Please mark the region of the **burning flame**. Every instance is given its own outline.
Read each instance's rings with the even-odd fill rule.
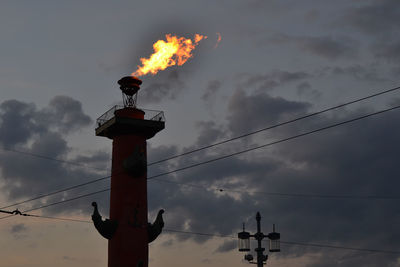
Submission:
[[[176,65],[180,66],[184,64],[187,60],[193,56],[192,51],[198,44],[202,40],[207,38],[207,36],[195,34],[194,41],[183,37],[173,36],[170,34],[166,34],[166,41],[160,40],[153,44],[154,53],[148,58],[139,58],[143,66],[138,66],[138,69],[131,75],[136,76],[142,76],[150,73],[154,75],[159,71],[167,68],[168,67]]]

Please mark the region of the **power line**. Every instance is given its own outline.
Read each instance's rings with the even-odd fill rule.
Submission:
[[[309,246],[313,247],[328,248],[337,249],[341,249],[366,252],[375,253],[395,254],[400,254],[400,251],[379,250],[375,249],[368,249],[351,247],[339,246],[332,245],[322,244],[295,242],[285,241],[281,241],[281,243],[289,245]]]
[[[284,241],[280,241],[280,243],[289,245],[302,246],[313,247],[326,248],[335,249],[348,250],[366,252],[373,253],[396,254],[400,254],[400,251],[382,250],[364,248],[360,248],[341,246],[325,244],[307,243],[302,242]],[[172,233],[183,234],[195,235],[200,236],[206,236],[210,237],[227,238],[235,239],[238,237],[231,235],[227,235],[217,234],[198,232],[187,231],[164,228],[163,231]],[[49,216],[44,216],[32,214],[26,214],[25,216],[48,219],[57,220],[77,222],[86,223],[92,223],[91,221],[83,220],[68,218],[53,217]]]
[[[74,189],[80,187],[97,182],[107,179],[111,177],[111,175],[110,175],[108,176],[107,176],[99,178],[83,183],[73,186],[64,188],[50,193],[40,195],[33,198],[27,199],[13,204],[2,207],[0,207],[0,209],[5,209],[14,206],[22,204],[35,200],[42,198],[60,193],[66,191]]]
[[[268,196],[285,197],[308,198],[334,199],[348,199],[381,200],[399,200],[400,196],[394,196],[372,195],[334,195],[312,194],[286,193],[257,191],[239,190],[230,189],[219,187],[212,187],[193,184],[181,182],[170,181],[168,180],[155,178],[153,181],[159,181],[157,182],[167,183],[195,188],[206,190],[212,190],[222,192],[244,193],[255,194],[259,194]]]
[[[55,220],[68,221],[77,222],[88,223],[92,223],[92,221],[83,220],[68,218],[53,217],[49,216],[35,215],[27,215],[31,217],[42,218]]]
[[[92,166],[88,166],[87,164],[82,163],[73,161],[69,161],[56,158],[43,155],[30,152],[7,148],[0,148],[0,150],[16,153],[29,156],[38,158],[57,162],[66,164],[78,166],[87,168],[100,170],[104,171],[104,168],[96,167]]]
[[[249,136],[265,131],[269,130],[285,125],[298,121],[311,117],[322,114],[326,112],[330,111],[350,105],[368,99],[381,95],[398,90],[400,89],[400,87],[396,87],[383,91],[364,97],[357,99],[341,104],[328,108],[303,116],[293,119],[267,127],[235,137],[231,138],[209,145],[205,146],[186,152],[172,156],[171,157],[149,163],[148,166],[171,160],[179,157],[197,152],[203,150],[216,146],[229,142],[243,138]]]
[[[105,192],[110,191],[110,188],[105,188],[107,189],[100,190],[95,192],[89,193],[75,197],[68,199],[55,202],[37,207],[22,211],[25,213],[41,209],[57,205],[75,200],[87,197],[93,195]],[[2,219],[5,219],[16,215],[7,215],[9,216],[0,217],[0,221]]]
[[[363,119],[388,112],[396,109],[400,108],[400,105],[389,108],[351,119],[313,130],[282,139],[262,145],[240,151],[205,161],[180,168],[170,171],[148,177],[147,179],[150,180],[163,176],[185,170],[217,161],[238,155],[266,147],[281,143],[301,137],[319,132],[339,126],[343,125]],[[41,207],[25,211],[23,212],[27,212],[55,205],[85,197],[110,190],[110,188],[102,190],[80,196],[71,199],[65,200],[50,204],[42,206]],[[10,217],[9,215],[5,217],[1,217],[0,219],[4,219]]]
[[[270,126],[251,132],[232,138],[228,139],[209,145],[202,147],[183,153],[179,154],[160,160],[147,164],[149,166],[163,162],[203,150],[246,137],[252,135],[288,124],[307,118],[314,116],[359,102],[371,98],[391,92],[395,91],[400,89],[400,86],[386,90],[376,93],[357,99],[325,109],[300,117]],[[110,178],[112,176],[108,176],[103,178],[97,179],[87,182],[73,186],[64,188],[48,194],[44,194],[34,198],[30,199],[24,200],[20,202],[5,206],[0,208],[6,208],[29,202],[38,199],[66,191]],[[92,167],[77,162],[67,161],[33,153],[10,149],[6,149],[2,148],[2,150],[23,154],[39,158],[75,165],[91,168]]]
[[[373,249],[368,249],[351,247],[322,244],[309,243],[299,242],[284,241],[280,241],[281,243],[289,245],[304,246],[316,247],[323,248],[329,248],[336,249],[349,250],[366,252],[375,253],[396,254],[400,254],[400,251],[379,250]],[[228,235],[223,235],[206,233],[194,232],[177,230],[167,229],[163,229],[163,231],[176,233],[185,234],[214,237],[229,238],[236,239],[237,237],[236,236]]]
[[[351,119],[323,127],[285,138],[265,144],[257,146],[247,149],[219,157],[198,163],[190,165],[167,172],[152,176],[147,178],[150,180],[162,176],[199,166],[217,161],[235,156],[246,153],[252,151],[267,147],[281,143],[301,137],[309,135],[329,129],[339,126],[354,122],[359,120],[374,116],[400,108],[400,105],[389,108],[371,113]]]

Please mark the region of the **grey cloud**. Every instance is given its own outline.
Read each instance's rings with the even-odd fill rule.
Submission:
[[[19,239],[26,238],[28,235],[29,230],[25,225],[25,224],[20,223],[22,224],[16,224],[11,227],[10,231],[13,236],[15,239]]]
[[[228,252],[237,248],[237,240],[230,240],[228,241],[224,241],[224,243],[217,248],[215,252],[221,253]]]
[[[396,98],[395,98],[390,101],[389,102],[388,104],[390,104],[388,105],[392,107],[400,105],[400,98],[398,97]]]
[[[16,224],[12,226],[11,229],[11,233],[14,233],[15,234],[28,231],[28,230],[24,224]]]
[[[37,125],[33,120],[33,113],[35,110],[35,106],[32,104],[28,104],[14,100],[10,100],[3,102],[0,106],[1,117],[0,120],[0,142],[4,147],[9,148],[14,146],[18,144],[25,143],[34,133],[42,130]]]
[[[217,80],[213,80],[208,82],[206,89],[202,96],[202,99],[205,101],[210,101],[216,94],[221,87],[222,85],[221,81]]]
[[[205,258],[207,259],[203,259],[201,262],[204,264],[209,264],[207,265],[212,264],[212,260]]]
[[[350,76],[356,79],[356,80],[365,81],[373,81],[371,82],[383,81],[383,78],[380,77],[377,70],[372,66],[373,67],[367,67],[357,64],[356,65],[346,66],[347,67],[338,66],[330,68],[326,68],[326,71],[329,71],[331,74],[336,75],[345,75]]]
[[[0,166],[4,192],[9,201],[14,201],[18,199],[36,196],[40,194],[51,192],[62,187],[80,183],[86,179],[105,174],[105,170],[94,170],[75,165],[71,165],[57,161],[52,161],[26,155],[31,153],[61,160],[74,161],[81,163],[94,163],[99,166],[106,166],[109,157],[106,153],[94,152],[84,156],[69,157],[71,150],[67,143],[66,136],[69,132],[77,131],[91,122],[90,117],[83,113],[80,102],[69,97],[58,96],[51,101],[48,107],[39,110],[34,105],[15,100],[4,101],[0,106],[0,127],[1,131],[0,142],[6,150],[0,151]],[[57,201],[68,196],[70,192],[44,199],[30,205],[36,206]],[[83,207],[78,204],[74,207],[66,207],[62,211],[75,210]],[[59,209],[46,209],[46,213],[59,213]],[[75,190],[74,195],[83,192],[85,188]],[[8,150],[22,151],[28,154],[12,152]],[[94,185],[95,190],[99,185]]]
[[[303,82],[299,84],[298,84],[296,88],[297,90],[297,94],[300,96],[306,96],[310,97],[314,99],[318,99],[320,98],[322,94],[321,92],[317,90],[312,88],[311,84],[308,82]]]
[[[88,126],[92,121],[90,117],[86,115],[83,111],[81,102],[75,100],[70,97],[66,96],[56,96],[50,101],[48,110],[49,114],[52,118],[53,122],[59,127],[61,132],[71,132],[76,130],[82,127]]]
[[[381,249],[394,250],[398,245],[400,233],[396,227],[400,212],[396,202],[389,200],[355,200],[307,198],[273,197],[261,193],[255,194],[250,191],[342,195],[377,195],[396,196],[399,185],[397,165],[399,145],[397,141],[400,131],[400,126],[392,123],[398,119],[398,113],[394,112],[343,127],[336,128],[271,148],[215,162],[163,177],[168,180],[199,185],[200,188],[154,181],[149,182],[149,212],[154,212],[160,207],[166,208],[165,218],[166,228],[208,233],[231,234],[238,232],[243,221],[249,220],[254,223],[254,215],[259,210],[262,215],[263,231],[268,232],[273,222],[285,240],[373,248],[378,243]],[[252,94],[237,90],[237,100],[242,99],[245,107],[251,103],[258,107],[246,112],[240,107],[232,108],[225,125],[219,125],[214,122],[203,122],[199,124],[201,134],[195,147],[207,141],[212,141],[221,130],[230,130],[227,135],[233,135],[233,130],[229,127],[233,121],[243,121],[241,129],[247,132],[253,127],[267,126],[270,120],[279,120],[284,116],[294,116],[298,113],[307,113],[310,103],[290,101],[284,98],[274,98],[265,93],[256,92]],[[21,170],[20,158],[11,154],[1,158],[2,167],[12,168],[15,174],[6,182],[14,194],[31,196],[39,192],[48,192],[64,182],[79,183],[88,172],[73,170],[65,166],[25,160],[23,164],[25,170]],[[229,144],[216,150],[203,151],[190,157],[182,157],[167,164],[153,167],[150,172],[161,172],[207,160],[239,150],[243,146],[260,144],[254,142]],[[342,112],[334,116],[322,116],[280,129],[276,134],[288,136],[319,127],[361,114],[372,109],[366,108],[358,110]],[[349,251],[320,262],[316,259],[310,266],[353,266],[357,262],[373,265],[381,264],[387,266],[396,262],[396,256],[377,257],[373,254],[361,259]],[[41,134],[46,140],[29,139],[37,143],[36,147],[42,147],[55,155],[67,156],[68,147],[59,133],[49,131]],[[45,210],[53,214],[67,211],[90,213],[89,201],[85,199],[67,207]],[[173,155],[180,151],[176,146],[149,147],[149,154],[155,160]],[[284,246],[286,255],[306,254],[316,249]],[[267,120],[259,119],[253,124],[252,120],[259,117],[259,111],[271,108],[268,103],[273,103],[272,117]],[[209,238],[187,235],[177,235],[177,240],[192,239],[197,242],[204,242]],[[94,163],[107,156],[94,154]],[[233,189],[236,193],[227,191],[219,192],[218,188]],[[220,252],[230,247],[227,243],[219,248]],[[248,231],[254,232],[254,227],[248,224]],[[324,255],[330,254],[322,250],[317,250]],[[17,188],[22,184],[24,190]],[[86,161],[92,161],[88,155]]]
[[[290,101],[280,97],[273,97],[264,93],[247,94],[242,90],[239,89],[234,93],[229,102],[229,114],[228,118],[230,131],[236,135],[237,135],[262,128],[266,125],[274,123],[287,116],[293,116],[297,114],[304,114],[310,106],[309,104],[304,102]]]
[[[389,34],[398,30],[397,26],[400,22],[400,5],[399,1],[395,0],[374,0],[372,1],[364,2],[360,2],[360,4],[354,7],[349,8],[349,10],[344,14],[344,18],[342,18],[341,23],[345,22],[347,26],[349,24],[367,33],[372,34]]]
[[[63,134],[75,131],[90,124],[92,119],[83,113],[81,103],[66,96],[56,96],[51,101],[48,107],[39,111],[35,105],[22,102],[15,100],[8,100],[3,102],[0,106],[0,143],[7,148],[20,144],[24,144],[34,135],[45,133],[49,131],[48,126],[53,128],[59,133]]]
[[[64,261],[75,262],[77,261],[77,259],[69,256],[63,256],[62,258]]]
[[[173,245],[174,243],[173,239],[170,239],[166,241],[161,244],[163,247],[169,247]]]
[[[111,156],[109,152],[101,151],[94,151],[90,153],[92,154],[86,155],[77,155],[74,160],[79,163],[81,164],[85,164],[90,167],[93,168],[101,170],[105,170],[110,168]]]
[[[183,81],[180,76],[180,73],[176,70],[171,70],[167,72],[161,72],[155,76],[151,83],[145,86],[140,90],[139,95],[140,100],[149,103],[157,103],[162,101],[166,99],[176,99],[184,87],[185,85]]]
[[[217,140],[226,136],[226,132],[218,125],[214,122],[210,121],[200,121],[202,122],[197,122],[196,125],[199,130],[199,136],[198,136],[196,144],[201,147],[202,146],[208,145],[216,142]]]
[[[374,54],[377,58],[382,58],[388,61],[389,62],[399,64],[400,56],[400,41],[397,41],[393,42],[380,42],[373,46],[372,50]]]
[[[239,85],[244,88],[252,87],[256,87],[260,91],[266,90],[270,90],[280,86],[293,82],[301,81],[306,79],[312,77],[312,75],[308,73],[299,71],[297,72],[291,72],[279,70],[274,70],[265,74],[243,74],[240,78]]]
[[[358,53],[359,45],[356,41],[350,38],[346,37],[319,36],[293,36],[282,34],[273,37],[268,40],[272,43],[281,44],[295,44],[301,49],[312,54],[323,57],[327,59],[333,60],[341,58],[353,58],[357,57]]]
[[[277,230],[281,233],[284,240],[365,248],[376,248],[376,244],[380,243],[380,249],[393,250],[398,246],[400,233],[396,227],[400,211],[394,200],[368,200],[324,198],[298,198],[266,195],[260,192],[280,192],[331,195],[370,195],[397,196],[398,181],[397,152],[400,148],[397,139],[400,132],[400,126],[392,123],[398,119],[398,113],[392,112],[306,137],[269,148],[260,150],[257,154],[246,154],[201,166],[166,177],[168,180],[204,186],[208,189],[169,184],[154,183],[149,186],[151,195],[157,192],[158,204],[166,207],[165,223],[169,228],[220,234],[231,234],[240,231],[240,223],[249,219],[248,230],[254,232],[254,216],[257,210],[263,215],[262,226],[264,232],[270,231],[272,223],[277,223]],[[339,251],[325,259],[314,259],[309,266],[354,266],[357,261],[367,266],[375,266],[381,264],[388,266],[395,266],[396,256],[369,254],[363,258],[351,251]],[[366,107],[353,111],[343,111],[331,116],[321,116],[285,127],[276,132],[280,136],[286,137],[370,112],[371,108]],[[177,166],[184,166],[200,162],[241,149],[240,144],[230,144],[218,150],[205,151],[192,157],[185,157],[179,160]],[[284,245],[285,255],[305,255],[311,252],[318,252],[322,255],[327,255],[332,252],[322,249]],[[234,120],[241,120],[247,127],[259,112],[255,111],[243,114],[232,111],[227,124]],[[293,114],[289,100],[282,99],[276,102],[283,105],[275,108],[283,113]],[[241,92],[243,99],[254,97],[270,101],[268,95],[247,95]],[[198,242],[204,242],[207,237],[177,236],[181,239],[192,239]],[[294,111],[306,112],[310,104],[302,102]],[[226,244],[217,249],[222,252],[234,244]],[[218,188],[231,188],[237,194],[227,191],[219,192]],[[253,190],[261,193],[252,194]],[[252,99],[251,103],[258,103]]]

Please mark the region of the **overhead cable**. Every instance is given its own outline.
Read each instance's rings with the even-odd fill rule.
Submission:
[[[326,248],[335,249],[348,250],[366,252],[373,253],[396,254],[400,254],[400,251],[382,250],[363,248],[359,248],[342,246],[325,244],[308,243],[302,242],[284,241],[280,241],[280,243],[288,245],[302,246],[313,247]],[[238,236],[207,233],[187,231],[164,228],[163,231],[172,233],[181,234],[185,234],[201,236],[236,239]],[[39,218],[67,221],[86,223],[92,223],[91,221],[68,218],[53,217],[49,216],[44,216],[31,214],[27,214],[27,216]]]
[[[351,119],[333,124],[313,130],[309,131],[289,137],[258,146],[233,153],[205,161],[197,163],[180,168],[170,171],[148,177],[147,180],[151,180],[159,177],[167,175],[185,170],[203,165],[242,154],[252,151],[270,146],[281,143],[301,137],[319,132],[336,127],[367,118],[388,112],[400,108],[400,105],[382,110],[364,115]],[[63,203],[89,196],[92,195],[108,191],[112,188],[109,188],[80,196],[70,199],[61,201],[35,208],[23,212],[27,212]],[[1,217],[0,219],[6,218],[11,216],[7,216],[5,217]]]
[[[228,139],[209,145],[205,146],[189,151],[147,164],[149,166],[156,164],[174,159],[182,156],[190,154],[213,147],[236,140],[252,135],[288,124],[307,118],[350,105],[368,99],[381,95],[395,91],[400,89],[400,86],[393,88],[389,89],[360,98],[341,104],[328,108],[303,116],[283,122],[270,126],[251,132],[235,137]],[[74,186],[68,187],[46,194],[30,199],[24,200],[20,202],[5,206],[0,208],[6,208],[29,202],[44,197],[66,191],[100,181],[106,179],[110,178],[112,176],[105,176],[107,177],[92,180],[84,183],[78,184]],[[2,148],[2,150],[23,154],[39,158],[56,161],[58,162],[75,165],[84,167],[91,168],[91,167],[81,163],[53,158],[46,156],[24,151],[15,150],[11,149],[6,149]]]

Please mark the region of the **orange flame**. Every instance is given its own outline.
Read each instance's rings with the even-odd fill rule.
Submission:
[[[207,36],[195,34],[194,41],[183,37],[173,36],[170,34],[166,34],[166,41],[160,40],[153,44],[154,53],[148,58],[139,58],[143,66],[138,66],[138,69],[131,75],[136,76],[142,76],[150,73],[154,75],[159,71],[167,68],[168,67],[176,65],[180,66],[184,64],[187,60],[193,56],[192,51],[198,44],[202,40],[207,38]]]

